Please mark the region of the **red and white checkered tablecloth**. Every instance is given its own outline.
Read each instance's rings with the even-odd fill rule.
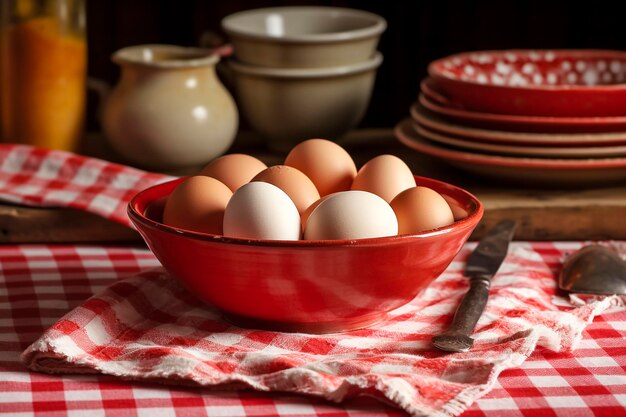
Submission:
[[[100,291],[116,280],[157,266],[158,262],[148,250],[142,248],[60,245],[24,245],[20,246],[0,246],[0,415],[23,416],[272,416],[404,416],[403,412],[368,399],[358,399],[336,404],[308,397],[244,391],[230,392],[193,388],[168,387],[146,383],[128,382],[111,377],[98,375],[47,375],[28,371],[20,361],[20,354],[48,327],[91,295]],[[520,367],[504,371],[500,376],[493,390],[470,407],[462,416],[613,416],[626,415],[626,311],[622,309],[604,313],[586,328],[577,349],[570,353],[556,353],[546,350],[535,351]],[[579,248],[583,242],[534,243],[516,242],[512,245],[527,245],[539,254],[556,273],[565,253]]]

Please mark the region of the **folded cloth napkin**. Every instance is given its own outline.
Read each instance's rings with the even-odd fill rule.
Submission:
[[[140,190],[172,178],[162,174],[150,173],[133,168],[89,157],[80,156],[69,152],[43,149],[25,145],[1,144],[0,149],[0,200],[15,203],[34,206],[50,206],[69,207],[88,211],[128,226],[132,226],[126,212],[128,202]]]
[[[239,328],[226,323],[217,312],[197,300],[164,271],[159,269],[118,281],[70,312],[49,329],[23,353],[22,360],[32,370],[54,373],[103,373],[130,379],[157,381],[167,383],[291,392],[318,396],[337,402],[353,396],[369,395],[394,404],[415,416],[452,416],[460,414],[476,399],[490,390],[500,371],[520,365],[537,347],[566,352],[574,348],[584,328],[594,317],[617,302],[615,297],[598,299],[576,308],[560,307],[551,300],[556,294],[555,268],[527,243],[515,242],[493,283],[487,308],[477,326],[475,347],[468,353],[444,354],[432,348],[430,338],[448,324],[468,284],[461,271],[474,243],[468,243],[447,270],[420,297],[390,313],[385,321],[366,329],[339,334],[316,335],[274,332]],[[0,145],[0,199],[33,205],[66,206],[90,211],[124,224],[129,224],[125,211],[128,200],[139,190],[169,178],[102,161],[57,151],[46,151],[25,146]]]

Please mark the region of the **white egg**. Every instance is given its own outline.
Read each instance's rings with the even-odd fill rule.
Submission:
[[[274,185],[264,182],[250,182],[238,188],[229,201],[224,212],[223,229],[224,236],[253,239],[278,240],[299,240],[301,230],[300,215],[294,203],[284,191]]]
[[[335,193],[319,204],[311,213],[306,223],[304,236],[306,240],[349,239],[357,239],[398,235],[398,223],[394,212],[390,205],[381,197],[371,192],[356,190]]]

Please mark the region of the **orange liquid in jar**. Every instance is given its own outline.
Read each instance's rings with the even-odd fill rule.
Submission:
[[[63,34],[58,20],[53,17],[37,17],[7,27],[2,35],[1,71],[2,75],[1,98],[1,118],[2,138],[4,142],[21,143],[52,149],[75,150],[83,131],[86,102],[85,80],[86,76],[86,40],[77,36]]]

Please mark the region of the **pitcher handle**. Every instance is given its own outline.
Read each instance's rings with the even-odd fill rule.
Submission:
[[[104,80],[99,78],[93,77],[87,77],[86,86],[88,90],[93,91],[97,95],[98,99],[95,111],[96,120],[101,124],[104,106],[111,92],[112,88],[110,84]]]

